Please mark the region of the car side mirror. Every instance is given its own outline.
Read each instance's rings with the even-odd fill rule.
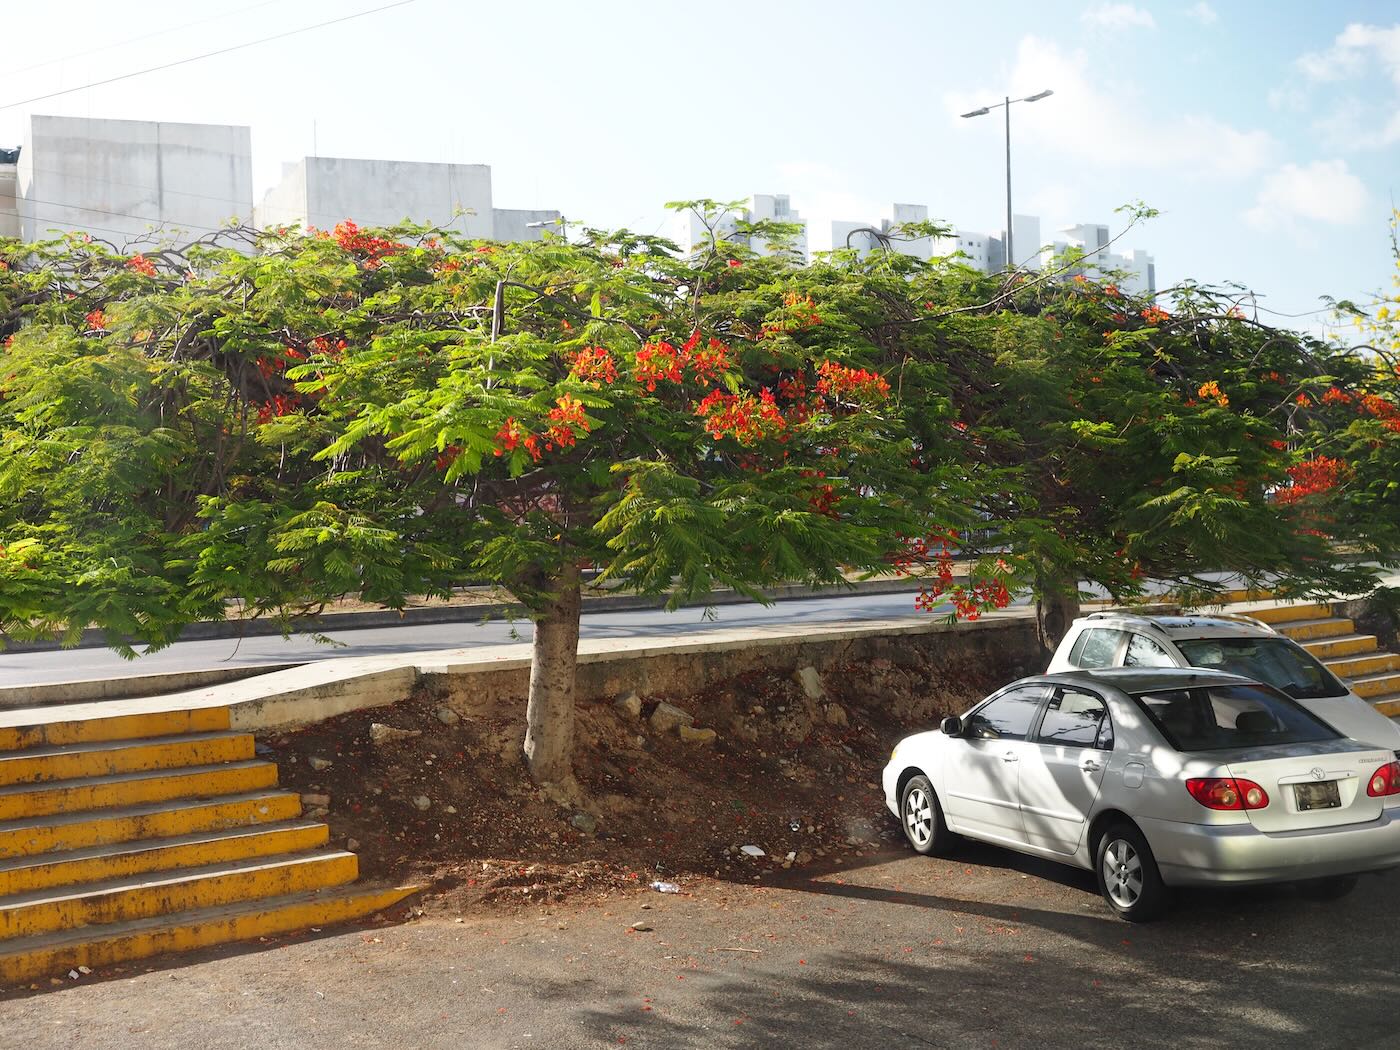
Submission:
[[[948,716],[941,720],[940,728],[944,735],[951,737],[960,737],[963,732],[963,726],[961,720],[958,716]]]

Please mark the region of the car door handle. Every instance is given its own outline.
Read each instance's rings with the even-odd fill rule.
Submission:
[[[1098,761],[1090,758],[1084,760],[1081,764],[1081,769],[1086,772],[1098,772],[1102,767]]]
[[[1003,762],[1015,762],[1019,760],[1019,756],[1014,752],[1007,751],[1002,757]]]

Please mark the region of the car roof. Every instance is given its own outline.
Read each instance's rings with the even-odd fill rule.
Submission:
[[[1133,667],[1123,668],[1081,669],[1037,676],[1026,680],[1027,683],[1070,684],[1083,686],[1108,685],[1127,693],[1147,692],[1159,689],[1177,689],[1217,685],[1257,684],[1253,679],[1216,670],[1197,668],[1152,668]]]
[[[1081,618],[1075,622],[1082,627],[1133,628],[1155,628],[1169,638],[1282,637],[1278,632],[1266,623],[1243,616],[1214,616],[1201,614],[1161,615],[1152,616],[1126,613],[1099,613]]]

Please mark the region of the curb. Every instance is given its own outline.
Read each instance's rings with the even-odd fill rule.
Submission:
[[[526,607],[513,601],[472,605],[448,605],[412,609],[328,614],[317,618],[291,621],[285,632],[280,622],[264,619],[240,621],[208,621],[187,625],[176,641],[230,639],[304,633],[326,633],[334,629],[343,630],[528,618]],[[914,593],[920,589],[918,581],[903,578],[852,582],[848,587],[813,588],[795,584],[766,589],[762,592],[771,602],[867,594]],[[665,598],[627,594],[584,597],[582,614],[663,609],[668,602]],[[67,648],[102,648],[107,644],[101,630],[86,629],[75,646],[66,647],[55,641],[9,641],[0,650],[0,654],[61,651]],[[712,592],[704,601],[684,602],[682,608],[741,604],[753,601],[747,595],[731,590]]]

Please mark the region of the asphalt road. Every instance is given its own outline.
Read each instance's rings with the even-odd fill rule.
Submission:
[[[1139,928],[1109,918],[1087,875],[986,847],[970,846],[951,861],[928,860],[895,850],[792,880],[788,889],[701,882],[679,897],[640,891],[595,904],[455,922],[448,916],[142,964],[0,1002],[0,1029],[29,1050],[120,1046],[127,1050],[346,1048],[452,1048],[734,1047],[949,1048],[1170,1047],[1179,1050],[1400,1047],[1395,930],[1400,927],[1400,873],[1367,878],[1350,898],[1330,905],[1304,901],[1290,888],[1180,895],[1167,920]],[[655,932],[628,931],[640,919]]]
[[[294,663],[349,656],[371,656],[529,641],[533,633],[529,619],[405,626],[333,632],[334,645],[319,642],[309,635],[278,636],[181,642],[131,662],[104,648],[89,648],[52,652],[0,653],[0,686],[108,678],[220,667]],[[766,606],[754,603],[714,606],[708,619],[703,608],[584,613],[581,633],[584,638],[648,637],[763,624],[803,625],[828,622],[916,616],[912,592],[880,595],[852,595],[785,601]]]

